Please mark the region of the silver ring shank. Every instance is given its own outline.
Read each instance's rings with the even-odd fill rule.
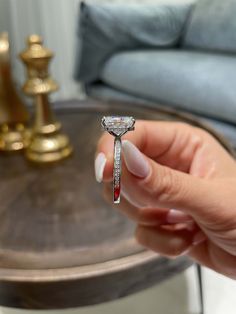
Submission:
[[[120,202],[121,183],[121,149],[122,147],[121,142],[121,138],[117,136],[116,135],[114,142],[114,158],[113,177],[113,200],[115,204],[119,204]]]

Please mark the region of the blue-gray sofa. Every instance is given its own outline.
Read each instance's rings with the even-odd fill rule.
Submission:
[[[79,41],[79,49],[75,78],[84,84],[87,94],[94,97],[109,100],[115,99],[122,100],[148,101],[154,105],[159,104],[172,107],[199,115],[211,123],[236,145],[236,0],[202,0],[191,2],[182,0],[174,4],[159,3],[145,4],[98,3],[94,4],[82,2],[80,6]]]

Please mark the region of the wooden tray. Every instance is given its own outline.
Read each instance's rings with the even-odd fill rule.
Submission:
[[[137,244],[133,237],[134,225],[117,211],[111,208],[102,198],[102,185],[97,184],[94,178],[94,156],[97,141],[102,132],[100,126],[101,116],[110,114],[131,115],[136,118],[162,120],[181,120],[208,129],[208,127],[192,116],[180,114],[172,110],[155,109],[140,105],[135,106],[125,103],[103,103],[89,100],[84,102],[69,102],[56,104],[57,117],[63,124],[65,132],[69,135],[75,150],[72,157],[55,165],[40,167],[29,164],[22,155],[0,156],[0,198],[1,202],[0,215],[0,304],[5,306],[36,309],[67,308],[94,304],[118,298],[145,288],[187,268],[192,263],[185,257],[174,260],[169,260],[144,249]],[[211,130],[228,151],[232,152],[228,143]]]

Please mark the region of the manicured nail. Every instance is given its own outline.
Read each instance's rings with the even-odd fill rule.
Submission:
[[[200,231],[197,233],[196,234],[193,239],[193,245],[195,246],[205,241],[206,239],[206,235],[201,231]]]
[[[105,154],[103,153],[99,153],[96,158],[95,161],[95,176],[98,183],[102,182],[103,178],[103,174],[107,159],[106,158]]]
[[[123,154],[125,162],[126,165],[129,171],[134,175],[140,178],[146,178],[150,171],[150,167],[147,160],[145,158],[143,154],[139,151],[137,147],[127,140],[123,141],[122,142]]]
[[[179,223],[190,222],[192,221],[192,218],[188,215],[180,211],[181,210],[170,209],[166,217],[167,222],[171,224]]]

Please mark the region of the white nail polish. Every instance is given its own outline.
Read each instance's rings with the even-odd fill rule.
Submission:
[[[95,161],[95,176],[98,183],[102,182],[103,178],[103,174],[107,159],[106,158],[105,154],[103,153],[99,153],[96,158]]]
[[[168,213],[166,218],[168,223],[172,224],[181,223],[191,222],[194,220],[191,217],[179,210],[174,209],[170,209]]]
[[[144,155],[140,152],[136,146],[129,141],[125,140],[126,141],[122,141],[123,154],[126,165],[129,171],[134,175],[140,178],[144,178],[147,177],[150,171],[150,167],[148,162]]]

